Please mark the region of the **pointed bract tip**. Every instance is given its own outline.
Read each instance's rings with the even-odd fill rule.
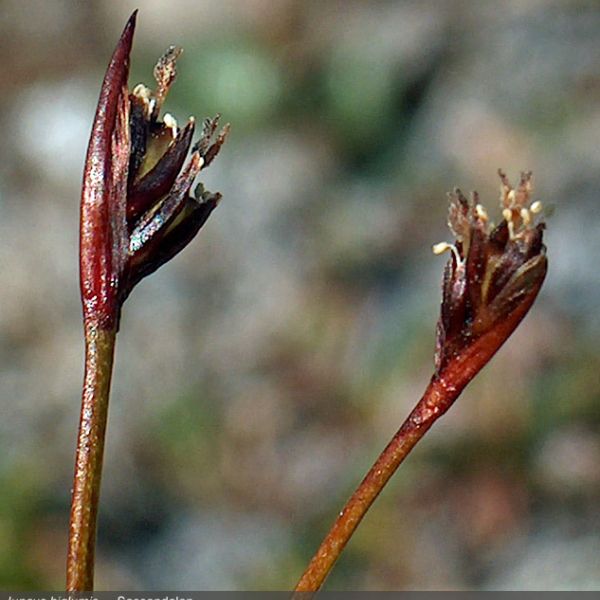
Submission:
[[[129,54],[132,45],[133,37],[135,31],[138,9],[136,9],[130,16],[125,26],[118,42],[118,46],[126,46],[128,51],[127,54]]]

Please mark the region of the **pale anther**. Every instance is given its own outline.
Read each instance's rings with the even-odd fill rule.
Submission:
[[[531,213],[536,214],[540,213],[543,209],[543,206],[541,201],[534,201],[531,205],[529,209]]]
[[[136,85],[132,92],[133,95],[143,101],[145,113],[145,117],[149,119],[154,107],[155,102],[152,91],[148,87],[141,83]]]
[[[514,240],[515,238],[514,226],[513,217],[513,213],[512,209],[506,208],[502,210],[502,217],[506,220],[508,228],[509,235],[509,239]]]
[[[488,216],[487,212],[484,207],[480,204],[475,205],[475,210],[477,217],[483,221],[488,221]]]
[[[171,129],[173,137],[176,137],[177,133],[177,122],[175,118],[169,113],[165,113],[163,117],[163,121],[166,126]]]
[[[457,264],[461,264],[461,258],[459,253],[457,249],[454,245],[447,242],[441,242],[433,245],[432,250],[435,255],[439,255],[447,251],[451,251],[454,255]]]
[[[441,243],[437,243],[432,246],[432,250],[435,255],[439,255],[448,250],[452,247],[452,245],[446,242],[439,242]]]
[[[131,93],[135,96],[146,100],[150,99],[152,93],[150,89],[142,83],[137,84]]]
[[[153,114],[156,104],[156,100],[154,98],[150,98],[146,105],[147,109],[147,119],[150,119],[152,114]]]

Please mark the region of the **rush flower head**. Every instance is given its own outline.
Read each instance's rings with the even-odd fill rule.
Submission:
[[[440,377],[455,363],[459,364],[464,374],[472,376],[486,363],[513,331],[531,307],[541,287],[547,271],[547,260],[542,239],[545,226],[543,222],[536,223],[536,216],[543,208],[539,201],[531,201],[532,187],[531,172],[522,172],[518,185],[514,189],[504,173],[499,169],[501,184],[500,198],[502,219],[495,227],[490,220],[475,191],[469,202],[458,188],[449,195],[449,226],[457,240],[452,244],[445,242],[434,245],[433,250],[436,255],[449,250],[451,255],[444,271],[441,313],[437,328],[436,349],[436,376]]]
[[[205,191],[201,183],[191,192],[195,177],[216,157],[229,131],[228,124],[217,135],[218,117],[204,121],[200,138],[193,146],[188,164],[184,164],[191,147],[195,126],[193,117],[181,128],[170,114],[160,115],[162,105],[176,77],[176,61],[182,50],[173,46],[160,58],[154,69],[155,91],[140,83],[129,92],[127,81],[136,14],[132,14],[114,51],[103,82],[87,153],[82,191],[80,237],[80,277],[85,320],[92,319],[107,327],[118,325],[120,307],[135,285],[178,253],[191,241],[218,203],[222,195]]]
[[[424,394],[380,455],[339,514],[296,586],[295,592],[317,592],[364,516],[393,474],[412,449],[432,426],[455,402],[465,387],[486,364],[512,333],[531,307],[542,285],[547,269],[547,261],[542,241],[544,224],[534,222],[542,207],[540,202],[531,202],[531,172],[522,173],[518,186],[514,189],[500,170],[502,219],[497,226],[493,225],[475,192],[470,201],[457,189],[450,195],[449,226],[456,238],[453,244],[445,242],[433,245],[434,254],[450,251],[450,258],[445,268],[443,281],[441,314],[437,325],[435,371]]]

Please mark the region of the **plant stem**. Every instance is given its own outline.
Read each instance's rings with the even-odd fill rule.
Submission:
[[[403,460],[439,417],[444,414],[458,396],[463,387],[447,386],[443,380],[434,377],[423,396],[387,446],[382,452],[354,493],[347,502],[323,541],[295,588],[295,592],[313,592],[318,591],[338,558],[364,516],[381,491]]]
[[[86,351],[85,356],[85,370],[72,495],[67,562],[67,591],[93,591],[95,545],[98,507],[109,397],[116,335],[116,328],[104,328],[97,323],[88,320],[85,324]]]

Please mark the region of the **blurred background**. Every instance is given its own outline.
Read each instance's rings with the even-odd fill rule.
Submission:
[[[225,198],[198,237],[178,258],[138,286],[125,306],[117,348],[101,503],[96,581],[98,589],[291,589],[341,506],[422,393],[430,377],[444,257],[433,256],[430,245],[446,239],[447,190],[478,190],[491,215],[498,216],[499,166],[515,181],[520,170],[534,170],[536,195],[546,207],[549,274],[538,301],[517,332],[407,460],[368,515],[326,584],[329,590],[472,589],[598,589],[600,585],[600,330],[598,258],[600,254],[600,3],[572,0],[440,1],[276,0],[63,1],[0,0],[0,52],[3,57],[0,104],[0,589],[59,589],[63,587],[69,502],[83,365],[83,347],[77,261],[79,193],[85,151],[103,72],[128,15],[140,6],[130,82],[152,84],[152,65],[170,43],[185,48],[166,108],[181,121],[222,113],[233,131],[220,156],[201,179]]]

